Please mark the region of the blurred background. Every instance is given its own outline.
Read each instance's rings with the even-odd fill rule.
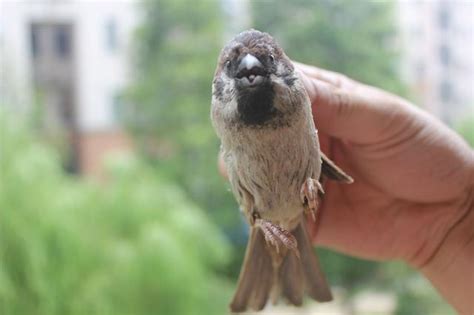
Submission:
[[[247,229],[227,184],[217,173],[216,160],[219,144],[210,124],[209,113],[212,79],[217,57],[224,43],[241,30],[252,27],[272,33],[293,59],[333,70],[404,96],[442,120],[474,144],[474,3],[470,1],[395,1],[303,0],[293,1],[201,0],[197,1],[177,0],[34,0],[26,1],[0,0],[0,315],[119,314],[164,314],[168,315],[225,314],[236,282],[246,243]],[[425,314],[454,314],[425,279],[400,262],[376,263],[345,256],[326,249],[318,249],[325,270],[336,294],[335,302],[323,305],[308,303],[300,310],[284,307],[271,308],[266,314],[398,315]]]

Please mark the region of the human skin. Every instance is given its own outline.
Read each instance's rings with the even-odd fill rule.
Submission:
[[[428,278],[446,300],[461,314],[474,314],[474,152],[461,137],[433,117],[403,99],[381,90],[354,81],[342,75],[295,62],[312,103],[314,116],[323,150],[343,169],[354,178],[355,182],[349,186],[330,181],[325,182],[325,194],[320,210],[319,222],[311,225],[313,241],[317,244],[359,257],[377,260],[401,259],[420,271]]]
[[[354,256],[376,260],[402,260],[417,269],[428,278],[446,300],[461,314],[474,314],[474,151],[455,133],[436,119],[405,100],[386,92],[357,82],[342,75],[302,64],[295,63],[312,103],[313,113],[322,149],[333,161],[354,178],[355,182],[350,185],[329,181],[324,182],[325,195],[320,207],[318,219],[310,228],[313,241],[316,245],[327,247]],[[220,170],[225,171],[221,162]]]

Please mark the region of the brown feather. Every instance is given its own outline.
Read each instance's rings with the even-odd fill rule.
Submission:
[[[248,243],[244,260],[240,274],[236,292],[230,305],[231,312],[243,312],[248,309],[257,310],[262,310],[268,300],[273,281],[273,272],[272,259],[268,250],[262,231],[257,228],[252,228]]]
[[[291,304],[298,306],[302,306],[303,298],[305,293],[315,300],[320,302],[332,300],[332,296],[325,277],[322,272],[317,258],[309,241],[305,226],[305,218],[292,232],[297,241],[300,258],[298,258],[295,251],[286,249],[278,255],[267,246],[261,229],[252,228],[247,249],[236,292],[230,306],[231,312],[244,312],[248,310],[262,310],[270,298],[276,303],[281,295]]]
[[[320,264],[318,259],[309,240],[308,234],[306,230],[306,220],[303,218],[303,222],[298,225],[296,229],[292,232],[297,240],[300,253],[300,257],[305,285],[305,290],[308,295],[315,300],[320,302],[331,301],[332,299],[332,295],[324,275],[321,270]]]
[[[348,175],[341,169],[330,159],[322,152],[320,152],[322,161],[322,166],[321,173],[328,177],[329,179],[343,182],[348,184],[353,183],[353,181],[352,177]]]
[[[301,263],[299,259],[293,251],[290,251],[283,261],[279,274],[281,285],[281,295],[286,298],[288,302],[296,306],[301,306],[303,301],[304,291],[304,285],[303,272],[301,267]]]

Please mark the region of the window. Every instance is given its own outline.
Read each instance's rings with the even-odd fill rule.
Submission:
[[[452,98],[452,88],[451,84],[447,81],[442,81],[440,85],[439,90],[440,96],[443,102],[449,102]]]
[[[439,48],[439,57],[442,64],[446,66],[449,65],[450,61],[450,51],[448,47],[444,44],[442,44]]]
[[[440,5],[438,13],[438,22],[439,26],[441,29],[445,29],[449,28],[450,20],[450,13],[446,4],[441,4],[443,5]]]
[[[30,34],[30,44],[31,54],[33,57],[34,58],[38,56],[40,51],[39,50],[40,46],[39,45],[39,27],[36,25],[31,25]]]
[[[57,55],[58,56],[64,58],[70,56],[71,50],[71,35],[70,30],[71,29],[66,26],[62,25],[55,27],[54,37],[54,41],[55,51]]]
[[[117,51],[118,47],[118,39],[117,24],[115,20],[113,19],[109,19],[106,23],[105,27],[106,43],[107,48],[110,52],[114,52]]]

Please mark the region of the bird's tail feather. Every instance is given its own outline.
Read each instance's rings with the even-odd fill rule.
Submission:
[[[332,301],[332,295],[325,276],[320,266],[318,257],[315,254],[313,246],[309,240],[309,236],[306,227],[305,219],[300,223],[292,233],[298,241],[298,249],[300,253],[300,258],[299,262],[302,270],[304,282],[305,292],[313,299],[320,302]],[[285,274],[290,278],[292,274]]]
[[[231,312],[243,312],[247,310],[260,311],[271,297],[275,303],[281,295],[290,303],[298,306],[302,304],[305,293],[315,300],[322,302],[331,300],[332,296],[325,278],[320,268],[318,260],[313,251],[303,219],[301,223],[291,232],[297,240],[298,244],[299,258],[294,251],[288,251],[282,256],[275,252],[273,248],[267,245],[262,231],[258,228],[252,228],[236,292],[230,306]]]
[[[240,273],[237,290],[230,305],[231,312],[243,312],[248,309],[259,310],[263,309],[269,297],[271,288],[273,283],[273,274],[272,259],[268,250],[263,233],[259,228],[252,228],[249,239],[244,260]]]

